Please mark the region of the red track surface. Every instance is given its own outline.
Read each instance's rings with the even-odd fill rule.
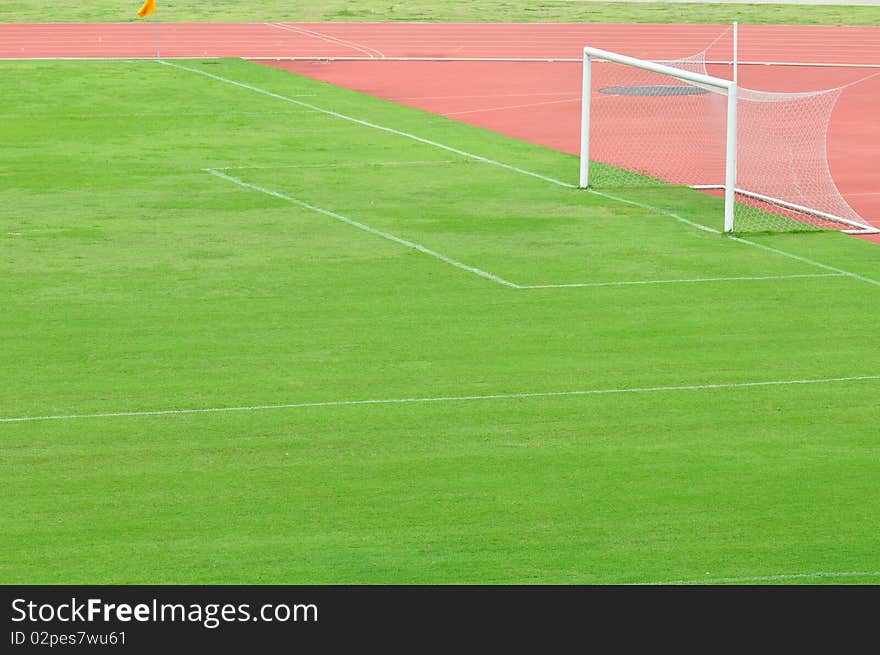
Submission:
[[[574,154],[579,151],[580,69],[579,65],[557,63],[344,61],[340,62],[270,62],[274,66],[467,122],[511,136]],[[859,214],[880,226],[880,174],[877,163],[880,159],[880,125],[866,108],[875,106],[880,95],[879,76],[848,88],[836,105],[829,131],[828,157],[832,175],[844,197]],[[865,69],[804,67],[748,66],[740,70],[740,81],[745,87],[783,91],[801,91],[833,88],[865,77]],[[876,235],[868,238],[880,242]]]
[[[332,56],[375,57],[579,57],[584,45],[623,51],[636,57],[673,58],[699,51],[721,34],[727,26],[711,25],[598,24],[523,24],[339,23],[307,24],[159,23],[162,56],[170,57],[229,56],[241,57],[301,57]],[[0,24],[0,58],[43,57],[147,57],[156,55],[154,27],[148,22],[73,24]],[[740,59],[763,61],[880,64],[880,27],[786,26],[740,26]]]
[[[255,24],[159,23],[162,57],[353,57],[378,61],[275,62],[271,65],[479,125],[512,136],[572,153],[577,152],[580,69],[573,63],[380,61],[394,57],[475,58],[578,58],[585,44],[652,59],[669,59],[695,54],[720,37],[708,52],[709,59],[726,60],[730,58],[730,36],[722,25],[336,23],[324,24]],[[833,176],[847,201],[862,215],[880,227],[880,124],[877,120],[880,97],[880,76],[848,88],[836,106],[829,132],[829,160]],[[84,57],[135,58],[156,56],[155,26],[144,22],[113,24],[0,24],[0,58]],[[740,61],[880,65],[880,27],[740,26]],[[827,67],[743,66],[740,70],[741,83],[752,88],[783,91],[818,90],[838,86],[875,73],[880,69]]]

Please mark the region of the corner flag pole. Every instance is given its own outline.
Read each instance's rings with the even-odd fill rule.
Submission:
[[[156,58],[160,59],[161,56],[160,51],[160,42],[159,35],[158,18],[154,12],[153,22],[155,34],[156,50]]]
[[[156,0],[145,0],[143,4],[137,13],[138,18],[143,18],[156,13]],[[155,15],[153,19],[156,45],[156,58],[159,59],[161,55],[160,47],[158,19]]]

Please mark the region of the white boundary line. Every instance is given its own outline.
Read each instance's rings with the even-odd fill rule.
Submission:
[[[369,233],[399,244],[440,260],[450,265],[464,270],[502,285],[513,288],[520,288],[516,284],[478,268],[472,267],[416,243],[379,230],[331,211],[309,204],[287,195],[259,186],[248,183],[214,169],[207,168],[206,171],[212,175],[243,187],[263,193],[286,201],[312,211],[325,215]]]
[[[163,60],[157,58],[157,63],[196,74],[286,102],[302,106],[339,119],[409,139],[471,159],[492,165],[569,189],[578,189],[576,185],[507,164],[412,134],[353,117],[254,86],[204,71]],[[880,281],[824,264],[774,248],[763,246],[752,241],[740,238],[733,238],[737,242],[755,247],[820,268],[838,273],[880,287]],[[718,230],[692,222],[669,211],[595,191],[589,191],[598,195],[620,202],[645,208],[673,218],[701,230],[721,234]]]
[[[573,397],[620,394],[633,394],[754,388],[780,386],[805,385],[880,380],[880,374],[855,376],[789,380],[737,382],[696,385],[686,385],[558,391],[427,397],[386,399],[351,400],[203,408],[131,411],[79,414],[10,417],[0,418],[0,423],[7,423],[100,418],[132,417],[255,411],[374,405],[417,404],[496,400],[511,400],[558,397]]]
[[[718,235],[723,235],[720,230],[691,221],[672,212],[636,201],[624,198],[603,192],[590,189],[585,190],[594,194],[623,204],[627,204],[647,210],[661,213],[698,230],[707,232]]]
[[[846,271],[842,269],[827,265],[765,245],[739,237],[731,236],[732,240],[746,244],[770,252],[782,255],[792,259],[798,260],[812,265],[821,268],[865,282],[873,285],[880,286],[880,281]]]
[[[364,231],[405,246],[437,259],[455,267],[510,288],[522,290],[565,288],[611,287],[664,284],[776,280],[806,278],[843,277],[842,273],[796,274],[767,276],[736,276],[705,278],[623,281],[613,281],[590,283],[579,283],[523,285],[512,282],[492,273],[463,263],[422,245],[383,231],[378,230],[363,223],[337,213],[305,202],[288,195],[258,185],[252,184],[214,168],[202,169],[214,176],[242,187],[268,195],[335,219]]]
[[[287,102],[308,108],[327,115],[360,125],[406,138],[472,159],[490,164],[566,188],[575,189],[575,185],[558,180],[455,148],[432,140],[360,119],[304,102],[251,85],[226,78],[211,73],[163,60],[153,60],[158,63],[197,74]]]
[[[880,571],[865,571],[863,572],[821,572],[794,574],[781,574],[758,576],[732,577],[710,578],[664,582],[632,583],[638,585],[664,586],[683,585],[718,584],[729,583],[737,584],[742,583],[754,583],[765,582],[803,580],[830,578],[869,577],[880,577]]]
[[[617,286],[630,286],[664,284],[672,284],[735,281],[750,281],[773,280],[804,278],[839,277],[843,277],[842,273],[817,273],[815,274],[795,274],[783,276],[750,276],[680,279],[636,281],[622,281],[587,283],[548,284],[534,285],[522,285],[518,288],[525,289],[583,288]]]

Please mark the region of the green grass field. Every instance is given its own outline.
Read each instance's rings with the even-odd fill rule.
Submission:
[[[876,482],[880,473],[878,315],[879,247],[837,233],[762,235],[740,241],[697,229],[660,211],[718,228],[718,201],[690,190],[650,191],[655,211],[569,188],[523,172],[574,184],[577,158],[252,63],[223,60],[178,62],[14,62],[0,64],[6,83],[0,102],[0,467],[5,493],[0,522],[0,584],[655,583],[698,581],[877,584],[880,579]]]
[[[461,22],[591,22],[705,23],[784,24],[877,25],[880,21],[880,6],[812,5],[727,3],[605,2],[561,0],[482,0],[478,3],[461,0],[410,0],[406,2],[389,2],[381,0],[301,0],[293,3],[286,0],[263,0],[258,3],[244,3],[237,0],[158,0],[157,18],[161,21],[257,22],[266,21],[316,22],[337,21],[378,22],[382,21]],[[0,7],[0,22],[125,22],[138,20],[136,13],[143,0],[91,0],[86,3],[60,5],[48,0],[5,0]]]

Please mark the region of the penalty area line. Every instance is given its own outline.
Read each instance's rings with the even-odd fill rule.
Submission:
[[[574,397],[627,394],[634,394],[756,388],[767,387],[824,384],[880,380],[880,374],[806,379],[738,382],[692,385],[683,385],[555,391],[404,398],[349,400],[202,408],[130,411],[14,417],[0,418],[0,423],[7,423],[100,418],[137,417],[256,411],[378,405],[425,404],[432,403]]]
[[[345,223],[366,232],[415,250],[455,267],[509,288],[523,290],[641,286],[649,285],[723,282],[739,282],[815,278],[841,277],[845,274],[839,272],[829,273],[780,275],[766,276],[736,276],[701,278],[622,281],[610,281],[590,283],[572,283],[521,285],[484,270],[465,264],[443,254],[416,243],[377,229],[332,211],[315,206],[287,195],[258,185],[252,184],[214,168],[205,168],[204,171],[214,176],[242,187],[274,197]],[[233,170],[233,166],[222,170]]]
[[[417,251],[455,267],[510,288],[520,288],[518,285],[485,271],[460,262],[438,252],[416,243],[374,228],[334,212],[315,206],[292,197],[266,188],[248,183],[240,179],[213,169],[203,169],[214,176],[251,190],[257,191],[342,222],[368,233],[396,243]]]
[[[521,285],[520,289],[546,289],[569,288],[586,288],[620,286],[633,286],[667,284],[677,284],[732,281],[755,281],[811,278],[844,277],[844,273],[817,273],[813,274],[801,274],[766,276],[742,276],[703,278],[632,281],[621,281],[586,283],[551,284],[535,285]]]
[[[381,125],[305,102],[252,85],[186,66],[161,59],[155,59],[159,64],[196,74],[207,78],[302,107],[348,122],[394,135],[501,168],[564,188],[576,190],[578,186],[573,184],[482,156],[404,131]],[[854,279],[874,285],[880,286],[880,281],[831,266],[775,248],[765,246],[749,240],[733,237],[735,242],[754,247],[816,267],[842,274]],[[720,235],[721,231],[689,220],[673,212],[602,192],[586,189],[596,195],[625,204],[636,206],[660,213],[699,230]],[[520,286],[498,279],[498,283],[515,288]]]

